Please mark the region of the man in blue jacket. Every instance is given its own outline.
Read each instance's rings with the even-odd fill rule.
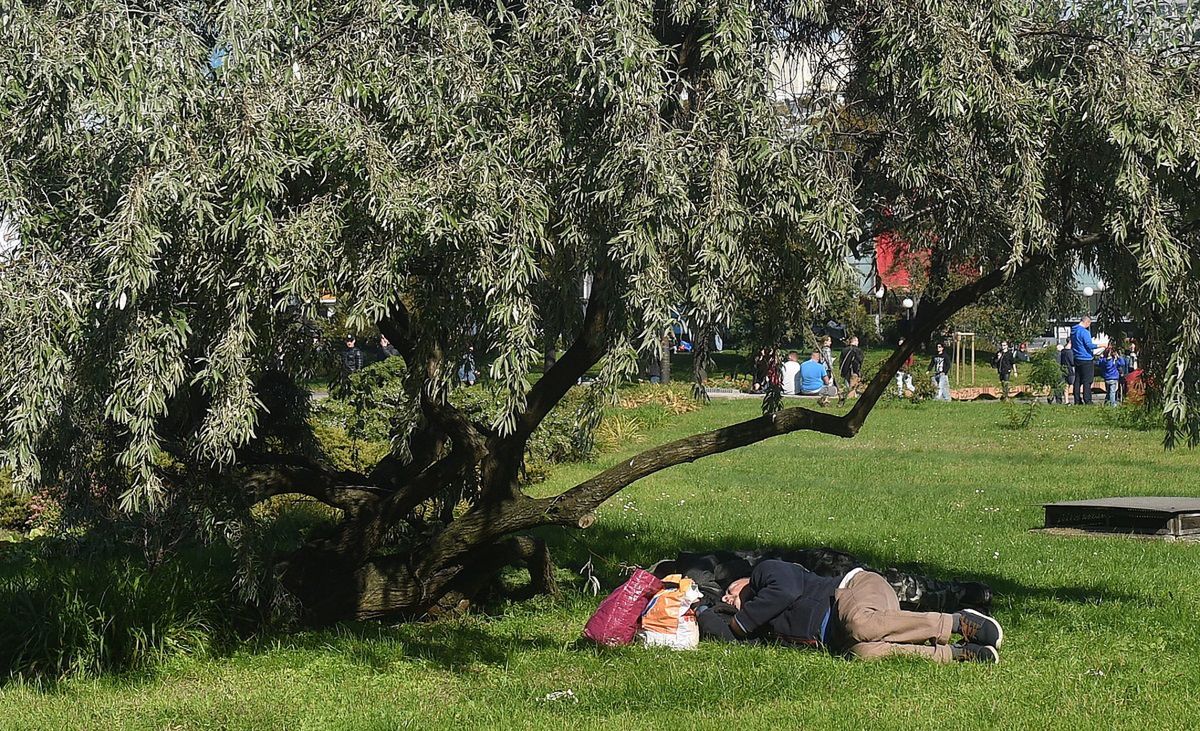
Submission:
[[[722,601],[700,615],[699,622],[703,636],[726,640],[769,640],[800,646],[826,648],[863,660],[893,655],[912,655],[944,663],[955,661],[998,662],[1003,632],[997,620],[969,608],[954,614],[902,611],[895,591],[881,575],[857,567],[843,577],[822,577],[797,564],[779,560],[764,560],[756,565],[750,577],[732,581]],[[964,639],[954,646],[948,642],[955,633]]]
[[[1091,320],[1090,316],[1084,315],[1079,323],[1072,328],[1070,341],[1072,353],[1074,359],[1076,376],[1073,388],[1073,399],[1075,404],[1092,404],[1092,390],[1095,374],[1094,354],[1100,349],[1092,340],[1090,332]]]

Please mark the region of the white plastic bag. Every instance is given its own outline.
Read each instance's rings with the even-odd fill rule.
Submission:
[[[702,594],[693,581],[678,574],[672,574],[663,579],[664,588],[655,594],[642,614],[640,636],[646,646],[664,646],[679,650],[695,649],[699,643],[699,632],[693,607],[702,599]]]

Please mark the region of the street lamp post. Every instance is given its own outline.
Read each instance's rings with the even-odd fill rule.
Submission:
[[[906,297],[901,303],[906,312],[905,319],[905,337],[911,337],[912,319],[912,310],[915,304],[912,298]]]
[[[1089,317],[1092,313],[1092,304],[1091,299],[1094,293],[1094,289],[1090,286],[1085,286],[1082,291],[1084,296],[1086,299],[1086,310]]]
[[[875,290],[874,295],[877,301],[877,311],[875,315],[875,321],[877,337],[882,335],[881,321],[882,309],[882,302],[887,290],[881,285]]]

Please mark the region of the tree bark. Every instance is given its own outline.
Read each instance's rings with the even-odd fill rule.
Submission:
[[[662,339],[661,344],[660,374],[661,383],[668,384],[671,382],[671,345],[670,336],[665,334]]]

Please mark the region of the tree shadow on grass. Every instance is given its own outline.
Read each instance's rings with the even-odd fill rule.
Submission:
[[[368,622],[345,623],[326,630],[309,631],[266,638],[250,647],[241,647],[239,652],[257,655],[294,655],[300,660],[315,653],[333,656],[363,670],[386,674],[400,663],[418,663],[442,670],[463,673],[474,672],[481,666],[503,667],[518,653],[557,647],[558,643],[548,635],[540,633],[512,634],[496,628],[484,617],[468,617],[427,622],[414,622],[396,626],[384,626]]]

